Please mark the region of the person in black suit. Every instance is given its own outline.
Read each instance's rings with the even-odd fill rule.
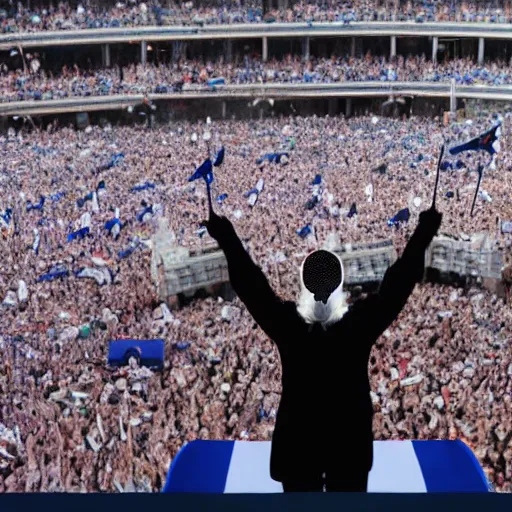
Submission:
[[[298,305],[290,301],[284,302],[274,293],[260,268],[253,262],[228,219],[217,215],[210,208],[210,219],[202,223],[213,238],[217,240],[226,257],[231,285],[256,322],[278,347],[282,366],[282,395],[273,435],[270,468],[271,479],[282,482],[285,492],[323,492],[324,484],[328,492],[366,492],[369,472],[373,463],[373,408],[371,400],[368,367],[371,348],[379,337],[399,315],[416,284],[423,279],[425,251],[440,227],[442,215],[433,208],[420,213],[420,220],[402,255],[387,271],[377,292],[348,306],[343,291],[343,269],[340,257],[329,251],[315,251],[306,258],[301,268],[302,293]]]

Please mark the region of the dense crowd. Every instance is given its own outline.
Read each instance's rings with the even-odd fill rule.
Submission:
[[[183,444],[195,438],[270,440],[280,397],[280,363],[274,346],[253,321],[237,297],[232,304],[215,297],[197,298],[176,311],[160,303],[151,275],[151,248],[157,232],[191,249],[199,249],[210,239],[197,228],[208,212],[204,183],[186,181],[207,154],[203,133],[211,133],[211,151],[225,146],[224,164],[215,170],[214,196],[227,195],[215,208],[231,219],[255,261],[261,266],[279,296],[296,301],[299,291],[299,266],[306,253],[337,233],[342,243],[392,240],[400,254],[422,211],[431,201],[438,152],[444,138],[450,143],[466,140],[492,125],[489,119],[443,127],[437,120],[414,118],[406,121],[375,118],[296,117],[255,121],[180,123],[147,129],[143,127],[90,127],[83,131],[51,125],[46,131],[13,133],[1,138],[0,207],[1,213],[0,340],[0,491],[156,491],[162,487],[169,464]],[[501,491],[512,491],[512,312],[502,299],[482,289],[466,289],[437,284],[418,285],[404,311],[374,347],[370,367],[376,439],[462,439],[474,449],[492,483]],[[468,216],[477,176],[465,170],[442,173],[438,206],[444,213],[442,232],[454,235],[488,232],[509,264],[512,234],[502,234],[497,225],[512,218],[510,197],[511,155],[505,149],[496,160],[496,170],[486,171],[474,218]],[[118,370],[106,367],[108,340],[122,338],[163,338],[166,342],[165,369],[159,373],[132,363]],[[411,219],[396,230],[386,221],[404,207],[410,207]],[[319,201],[313,208],[305,207],[313,195],[312,180],[321,174]],[[277,162],[255,163],[266,153],[287,152],[289,157]],[[510,118],[505,118],[502,147],[510,146]],[[303,239],[296,232],[308,223],[315,229]],[[256,202],[246,195],[262,180]],[[314,406],[304,403],[304,414],[315,414]],[[358,214],[347,215],[355,202]]]
[[[423,57],[399,57],[395,59],[367,56],[361,59],[344,57],[316,58],[305,61],[296,56],[264,62],[259,58],[245,57],[237,63],[225,63],[222,59],[217,62],[181,61],[172,64],[150,65],[134,64],[128,67],[86,71],[86,70],[63,68],[61,74],[55,76],[43,70],[37,55],[28,54],[28,67],[24,72],[20,69],[12,70],[5,63],[0,70],[0,87],[2,101],[42,100],[61,99],[70,97],[99,96],[117,94],[157,94],[186,91],[199,88],[214,90],[219,87],[219,83],[229,85],[287,83],[293,84],[306,83],[331,83],[361,81],[410,81],[447,82],[454,78],[459,85],[508,85],[512,83],[512,65],[502,60],[480,66],[470,59],[458,59],[435,64]]]
[[[415,0],[407,2],[370,0],[339,1],[329,0],[320,3],[307,1],[289,2],[288,6],[263,11],[262,2],[201,2],[200,7],[191,2],[169,2],[129,0],[115,3],[101,2],[99,7],[92,6],[87,8],[80,4],[75,8],[65,1],[50,5],[45,8],[28,8],[19,3],[11,8],[0,11],[0,20],[3,33],[109,28],[158,25],[193,25],[197,26],[213,24],[292,22],[341,22],[346,23],[362,21],[459,22],[510,23],[512,19],[510,2],[472,1],[457,2],[430,0]]]

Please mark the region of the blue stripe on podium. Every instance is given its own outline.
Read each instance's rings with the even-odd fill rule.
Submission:
[[[413,441],[413,446],[420,465],[428,493],[465,492],[488,492],[488,487],[485,476],[475,456],[467,446],[461,441],[432,441],[428,442],[420,441]],[[455,466],[457,470],[453,471]]]
[[[185,446],[174,459],[169,470],[169,476],[163,492],[198,492],[197,481],[201,482],[201,493],[224,493],[225,486],[232,455],[234,446],[234,441],[193,441]],[[179,471],[172,471],[179,463]],[[200,460],[200,464],[196,463]]]

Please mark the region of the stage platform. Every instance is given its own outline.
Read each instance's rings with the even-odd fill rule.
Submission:
[[[386,511],[397,512],[503,512],[512,510],[512,495],[491,493],[480,494],[346,494],[323,493],[322,494],[141,494],[0,494],[0,511],[5,512],[92,512],[110,512],[114,511],[125,512],[165,511],[180,512],[283,512],[288,511],[303,512],[382,512]]]
[[[356,511],[429,512],[497,512],[512,511],[512,494],[496,494],[488,484],[483,471],[472,451],[460,441],[387,441],[375,443],[375,462],[369,480],[369,494],[308,493],[284,494],[280,484],[269,478],[270,442],[218,441],[194,441],[185,445],[172,462],[164,492],[151,494],[0,494],[0,512],[7,512],[113,512],[177,511],[190,512],[262,512],[303,511],[324,512]]]

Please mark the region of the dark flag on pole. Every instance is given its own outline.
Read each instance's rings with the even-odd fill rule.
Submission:
[[[491,160],[488,165],[493,166],[496,154],[500,152],[501,121],[493,127],[479,136],[465,143],[450,149],[449,152],[452,155],[456,155],[465,151],[485,151],[491,156]],[[484,165],[479,165],[478,170],[478,180],[471,210],[471,216],[473,216],[474,209],[483,176]]]
[[[222,147],[217,154],[214,161],[213,165],[214,167],[218,167],[223,164],[225,152],[224,147]]]
[[[465,143],[450,149],[449,152],[452,155],[456,155],[465,151],[486,151],[492,156],[500,151],[500,143],[499,139],[501,135],[501,122],[492,128],[479,136]]]
[[[213,171],[212,161],[208,158],[201,165],[187,181],[191,182],[201,178],[205,180],[207,188],[207,195],[209,207],[209,211],[213,213],[213,206],[211,194],[211,184],[214,180]]]
[[[201,165],[202,166],[198,167],[194,173],[188,180],[190,182],[194,181],[198,179],[203,178],[207,184],[211,184],[214,178],[213,173],[212,163],[210,159],[206,159]]]
[[[395,216],[388,220],[388,226],[391,226],[390,227],[394,225],[398,230],[400,223],[408,222],[408,221],[410,217],[410,212],[408,208],[407,208],[400,210]]]

